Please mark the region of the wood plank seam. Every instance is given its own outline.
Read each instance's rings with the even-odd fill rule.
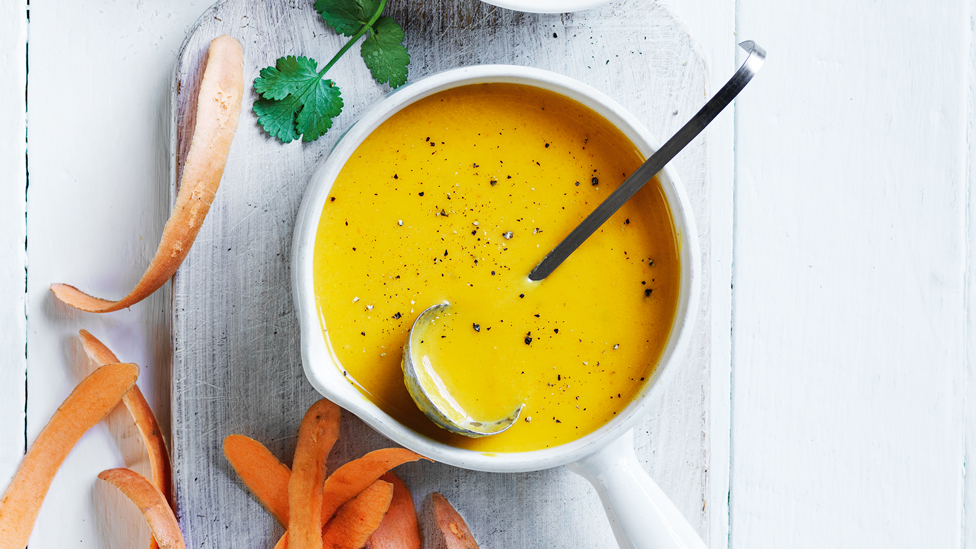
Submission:
[[[736,383],[735,372],[736,341],[735,336],[735,305],[736,301],[734,297],[735,275],[735,253],[737,238],[736,194],[738,189],[738,169],[739,165],[738,149],[735,145],[740,129],[740,115],[739,102],[735,103],[733,111],[733,146],[731,183],[732,187],[732,253],[729,267],[730,273],[730,302],[729,387],[729,425],[728,488],[726,508],[727,516],[727,538],[725,544],[728,549],[733,549],[733,536],[734,524],[732,499],[734,488],[734,470],[735,440],[732,436],[732,431],[735,424],[735,403],[734,399]],[[740,30],[739,10],[740,0],[734,0],[733,21],[733,37],[731,46],[736,53],[732,59],[738,59],[737,37]]]
[[[0,58],[0,71],[6,76],[0,88],[0,95],[4,100],[0,115],[0,163],[11,167],[0,186],[4,196],[0,218],[0,229],[6,238],[0,242],[0,252],[4,263],[0,270],[0,302],[9,308],[0,313],[0,331],[16,345],[23,345],[23,352],[18,353],[15,346],[6,357],[0,358],[0,376],[4,385],[0,390],[6,396],[0,399],[0,432],[16,441],[7,448],[0,448],[0,487],[4,487],[27,450],[27,424],[26,407],[27,393],[26,372],[27,358],[26,345],[27,333],[26,314],[27,257],[26,253],[27,237],[26,227],[27,159],[26,119],[27,107],[26,91],[27,81],[27,28],[29,16],[29,5],[24,1],[14,1],[0,5],[0,44],[4,53]]]
[[[967,113],[965,130],[968,149],[964,157],[967,164],[964,174],[968,177],[968,184],[964,184],[965,196],[965,233],[963,289],[965,323],[964,338],[964,367],[963,418],[962,470],[960,471],[962,491],[959,531],[961,548],[976,548],[976,523],[970,515],[976,512],[973,505],[976,497],[976,475],[970,475],[968,469],[973,456],[972,448],[976,441],[976,401],[973,397],[973,391],[976,387],[976,374],[973,370],[976,365],[976,340],[973,336],[974,324],[974,309],[973,292],[976,251],[974,244],[973,224],[974,206],[972,199],[973,187],[976,183],[976,135],[974,102],[976,98],[976,71],[973,66],[976,61],[976,23],[973,18],[976,13],[976,0],[970,0],[966,5],[970,31],[967,35],[969,58],[967,65]]]
[[[28,446],[28,421],[27,412],[28,408],[29,388],[26,382],[26,366],[28,362],[28,341],[29,334],[27,329],[28,315],[28,310],[27,306],[29,266],[27,260],[27,253],[28,237],[26,229],[27,225],[27,200],[30,184],[29,160],[30,148],[26,113],[29,112],[28,95],[30,61],[29,56],[29,50],[25,47],[24,66],[24,98],[23,102],[25,114],[23,128],[24,134],[24,241],[23,269],[24,273],[24,297],[22,310],[24,322],[24,358],[25,372],[23,418],[23,447],[22,452],[26,454]],[[30,9],[29,0],[25,0],[25,42],[29,43]]]

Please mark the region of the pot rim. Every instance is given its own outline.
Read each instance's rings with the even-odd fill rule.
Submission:
[[[311,178],[298,214],[293,241],[292,274],[293,296],[300,323],[302,360],[305,374],[315,389],[340,406],[351,412],[392,441],[437,461],[468,469],[491,472],[526,472],[564,465],[590,455],[634,426],[646,413],[655,387],[661,385],[663,375],[675,369],[674,363],[683,359],[696,321],[700,296],[700,255],[697,230],[689,202],[677,175],[669,165],[657,175],[670,208],[679,246],[681,284],[674,323],[657,367],[631,402],[613,419],[598,429],[578,439],[550,448],[525,452],[491,453],[453,447],[420,434],[400,423],[366,398],[344,375],[330,344],[315,302],[313,271],[314,246],[319,220],[335,178],[361,142],[382,123],[408,105],[443,90],[478,83],[511,83],[529,85],[555,92],[581,103],[605,118],[624,133],[647,158],[657,150],[658,142],[636,118],[608,96],[572,78],[537,68],[505,65],[481,65],[444,71],[399,88],[367,112],[338,140],[331,153],[318,167]]]

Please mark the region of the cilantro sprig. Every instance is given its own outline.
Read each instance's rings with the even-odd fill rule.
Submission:
[[[306,57],[287,56],[278,59],[274,67],[264,67],[254,82],[254,88],[261,98],[254,103],[253,110],[258,117],[258,122],[267,133],[285,143],[301,138],[305,143],[316,140],[330,129],[334,120],[342,111],[343,102],[339,88],[334,81],[323,78],[327,71],[363,36],[367,35],[361,46],[361,55],[374,80],[395,88],[405,83],[410,56],[402,42],[404,38],[403,29],[390,17],[381,15],[387,0],[317,0],[314,6],[328,25],[338,33],[351,38],[320,71],[316,60]]]

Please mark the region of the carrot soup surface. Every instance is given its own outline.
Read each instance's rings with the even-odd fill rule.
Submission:
[[[587,107],[557,94],[529,86],[495,83],[470,85],[441,92],[406,107],[378,127],[356,150],[340,173],[324,206],[315,241],[314,272],[315,295],[326,338],[347,379],[386,413],[420,433],[455,446],[485,452],[515,452],[547,448],[577,439],[603,426],[631,402],[652,375],[671,331],[679,296],[679,246],[667,201],[656,177],[545,280],[531,283],[526,276],[536,264],[642,163],[644,157],[620,131]],[[454,398],[476,419],[502,419],[521,402],[526,405],[518,422],[507,432],[474,440],[436,427],[413,403],[404,385],[400,357],[413,321],[427,306],[450,301],[448,320],[436,337],[436,368]]]

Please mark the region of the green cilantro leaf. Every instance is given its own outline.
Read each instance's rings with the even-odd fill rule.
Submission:
[[[297,112],[301,106],[297,99],[291,97],[292,101],[262,99],[255,101],[252,109],[258,117],[258,122],[268,134],[280,140],[284,143],[288,143],[300,137],[295,128],[295,121]]]
[[[275,68],[270,67],[263,69],[254,84],[255,89],[263,98],[255,102],[252,109],[258,117],[258,122],[269,134],[285,143],[291,142],[301,136],[305,142],[313,141],[326,132],[332,125],[332,119],[340,114],[343,106],[339,88],[330,80],[323,80],[317,70],[317,63],[310,58],[289,56],[277,60]]]
[[[394,88],[398,87],[407,81],[407,66],[410,61],[410,57],[405,46],[401,44],[405,36],[401,26],[390,17],[382,16],[373,24],[372,31],[361,46],[361,54],[374,79],[380,83],[387,83]]]
[[[298,114],[296,121],[298,132],[303,134],[303,141],[310,142],[315,140],[328,131],[332,124],[332,119],[340,114],[343,106],[343,102],[339,89],[332,80],[325,80],[319,79],[314,90],[305,101],[305,106]]]
[[[322,15],[328,25],[337,32],[347,37],[355,35],[361,29],[366,26],[379,7],[379,0],[317,0],[314,5],[315,9]]]
[[[277,60],[275,67],[266,67],[260,71],[260,77],[255,80],[254,85],[255,91],[267,99],[283,99],[287,96],[298,91],[312,79],[318,78],[316,62],[310,58],[304,57],[287,56]]]

